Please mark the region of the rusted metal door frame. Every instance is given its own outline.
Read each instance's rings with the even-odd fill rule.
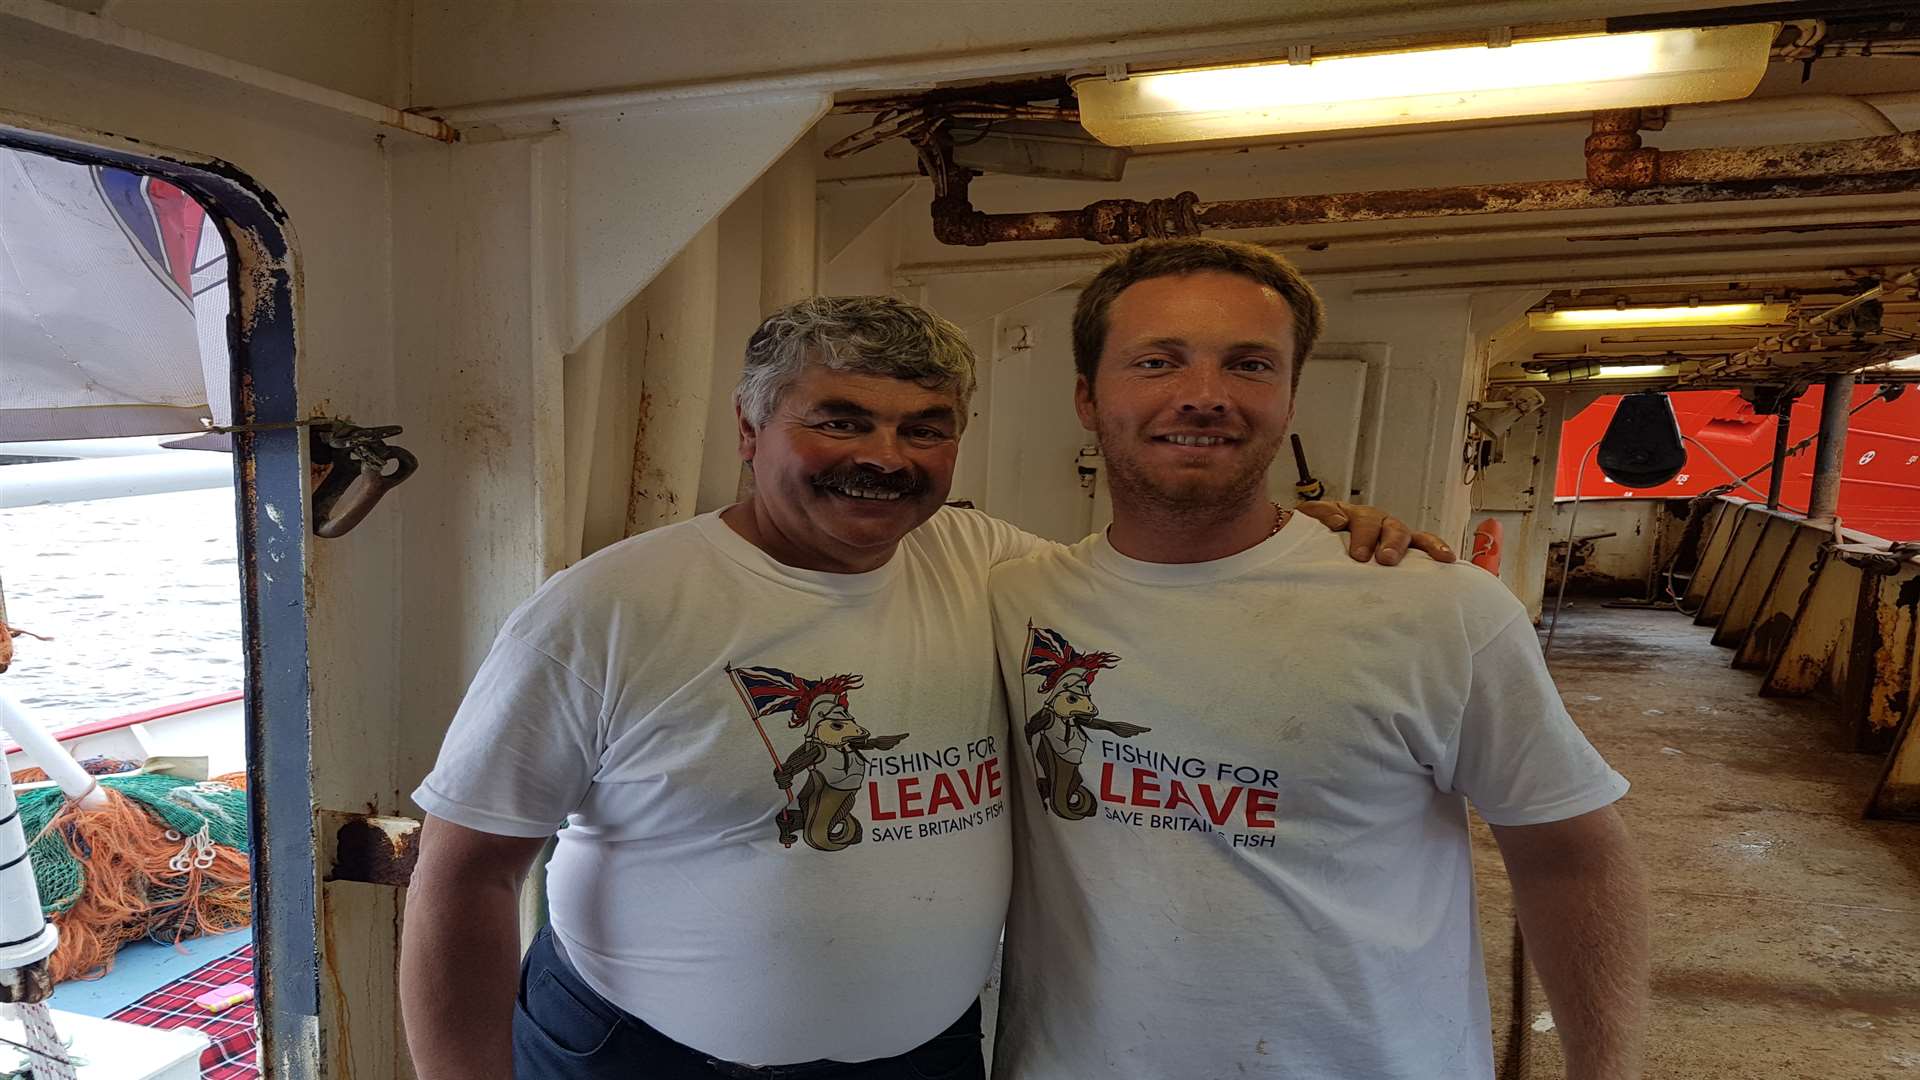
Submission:
[[[267,507],[303,508],[307,479],[300,447],[305,432],[291,428],[237,432],[233,440],[240,541],[249,809],[261,1067],[275,1080],[302,1080],[319,1075],[319,985],[316,943],[315,849],[310,770],[305,514],[268,512]],[[286,214],[274,196],[241,170],[225,162],[25,116],[0,112],[0,144],[80,164],[111,166],[167,180],[201,202],[218,224],[226,243],[232,294],[228,326],[233,412],[237,425],[288,424],[297,419],[295,273]]]

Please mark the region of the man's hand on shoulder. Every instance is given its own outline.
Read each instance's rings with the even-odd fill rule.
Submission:
[[[1320,522],[1332,531],[1349,533],[1348,552],[1354,560],[1364,562],[1370,559],[1390,567],[1401,561],[1409,547],[1423,551],[1437,562],[1455,562],[1457,557],[1451,548],[1435,534],[1412,531],[1405,522],[1376,507],[1345,502],[1316,500],[1298,504],[1294,509]]]

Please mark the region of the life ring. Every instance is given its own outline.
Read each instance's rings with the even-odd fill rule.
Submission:
[[[1473,564],[1498,577],[1500,571],[1501,546],[1503,535],[1503,527],[1497,519],[1489,518],[1479,523],[1474,532],[1472,553],[1470,560]]]

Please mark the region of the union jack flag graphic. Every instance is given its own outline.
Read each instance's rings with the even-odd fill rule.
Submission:
[[[1107,652],[1079,653],[1057,630],[1029,625],[1029,642],[1023,673],[1042,676],[1041,693],[1047,693],[1071,672],[1080,672],[1090,686],[1098,670],[1116,667],[1121,657]]]
[[[838,698],[844,703],[846,692],[861,687],[862,677],[856,674],[837,675],[818,680],[812,680],[779,669],[749,666],[729,669],[739,686],[754,720],[764,718],[776,712],[789,712],[789,726],[797,727],[805,723],[809,706],[822,695]]]
[[[159,179],[98,165],[92,169],[95,185],[104,204],[153,275],[191,310],[195,258],[201,244],[205,210],[176,186]]]

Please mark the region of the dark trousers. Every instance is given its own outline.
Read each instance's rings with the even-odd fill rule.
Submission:
[[[897,1057],[851,1064],[829,1061],[759,1067],[720,1062],[697,1050],[678,1043],[610,1003],[585,984],[556,949],[549,930],[541,930],[524,960],[513,1025],[514,1076],[519,1080],[986,1080],[981,1048],[981,1006],[977,1000],[952,1026],[926,1043]]]

